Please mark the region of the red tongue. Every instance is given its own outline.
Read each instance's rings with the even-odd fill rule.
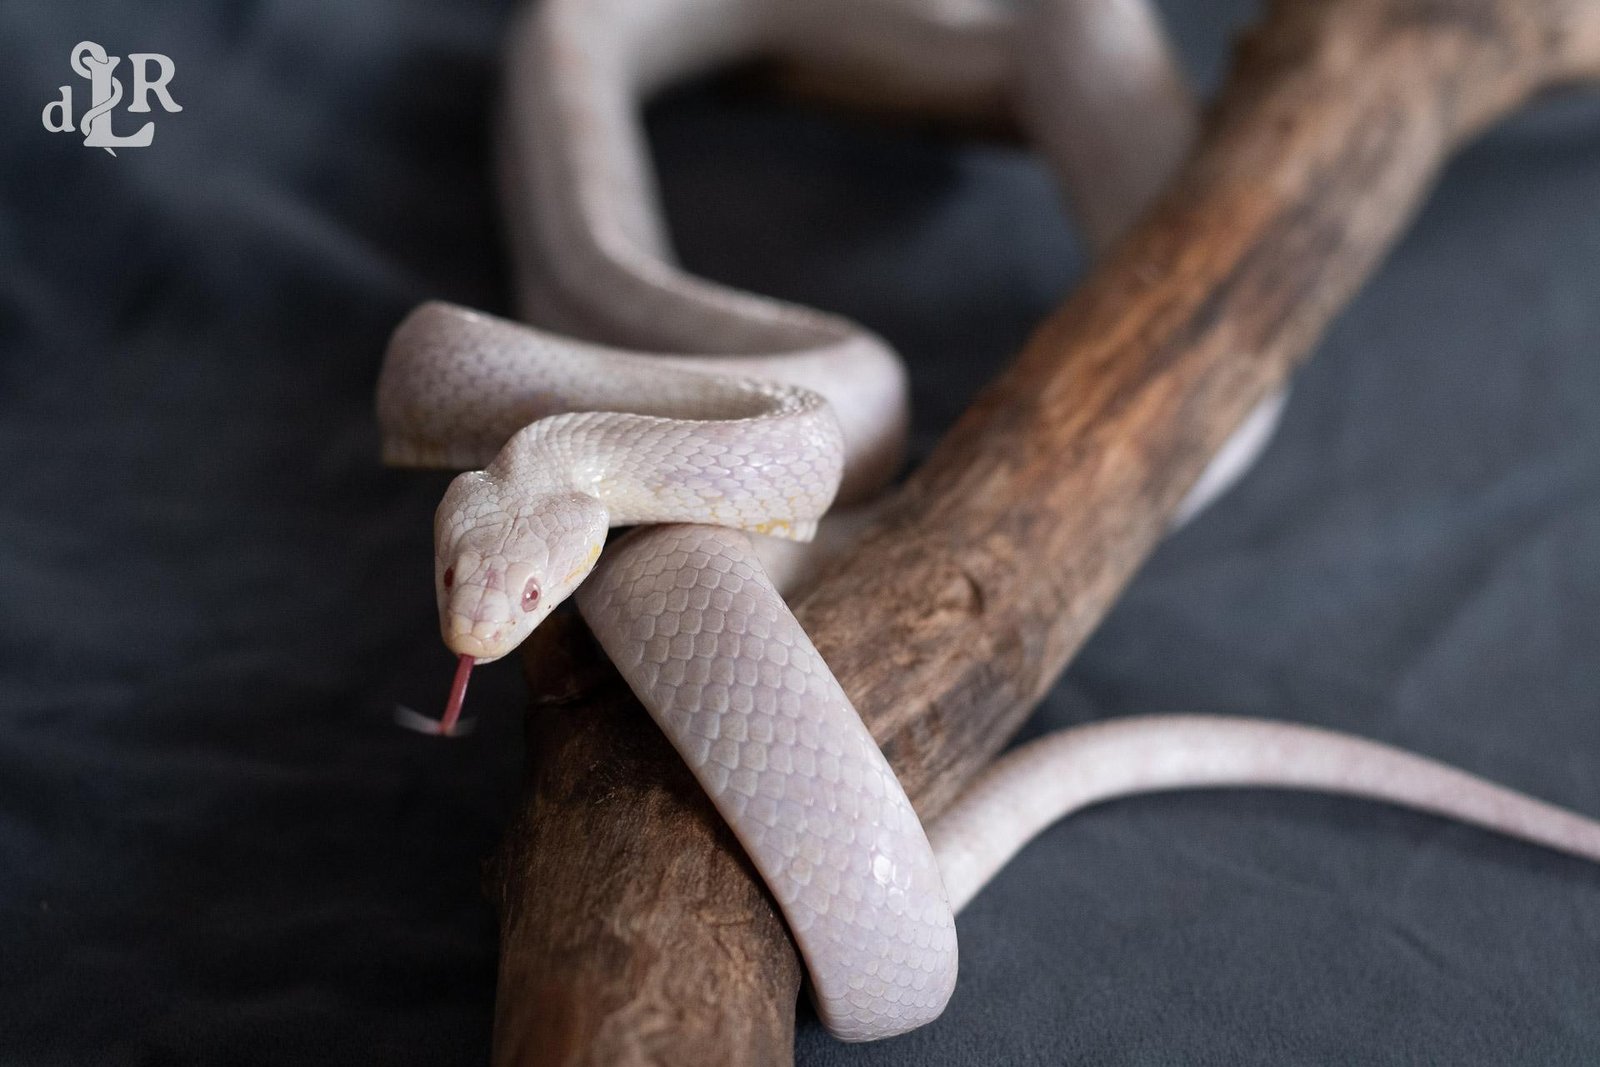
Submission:
[[[439,724],[439,734],[448,736],[453,733],[460,716],[471,671],[474,665],[474,657],[462,653],[459,658],[458,665],[449,694],[444,714]]]

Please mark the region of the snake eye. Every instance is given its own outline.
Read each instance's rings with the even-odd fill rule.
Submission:
[[[455,572],[453,566],[446,568],[443,574],[442,579],[443,586],[446,590],[450,590],[453,586],[455,578]]]
[[[536,579],[530,578],[524,588],[521,599],[521,606],[524,611],[531,611],[538,603],[540,596],[540,588]]]

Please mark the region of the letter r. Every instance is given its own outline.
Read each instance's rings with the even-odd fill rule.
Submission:
[[[134,83],[129,112],[147,113],[151,111],[147,95],[152,91],[157,94],[165,111],[176,113],[183,108],[175,101],[166,87],[175,74],[175,63],[167,56],[162,54],[144,53],[130,53],[128,59],[132,68]],[[159,69],[159,76],[153,80],[148,77],[147,64],[153,61]]]

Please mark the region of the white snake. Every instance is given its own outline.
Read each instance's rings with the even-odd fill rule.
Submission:
[[[504,657],[572,592],[595,635],[735,831],[791,924],[823,1023],[848,1041],[892,1036],[937,1017],[953,989],[957,957],[953,915],[1040,828],[1083,805],[1127,793],[1208,786],[1281,786],[1350,793],[1420,808],[1600,860],[1600,824],[1417,756],[1351,737],[1284,723],[1191,716],[1123,720],[1069,730],[1003,756],[926,835],[892,771],[763,567],[764,557],[789,587],[805,579],[801,559],[770,537],[809,540],[831,502],[863,502],[895,472],[905,425],[905,375],[885,343],[843,319],[720,287],[681,273],[668,254],[636,113],[638,100],[668,78],[749,53],[783,51],[810,60],[871,57],[884,79],[950,101],[1020,82],[1036,132],[1103,244],[1172,165],[1192,123],[1144,0],[1056,0],[1023,17],[1004,4],[876,0],[546,0],[520,27],[510,59],[504,159],[525,314],[595,340],[586,342],[441,304],[423,305],[395,333],[379,385],[379,413],[389,462],[470,469],[452,483],[436,515],[436,582],[443,638],[462,659],[447,720],[453,722],[470,665]],[[1185,514],[1219,492],[1261,446],[1277,410],[1266,404],[1197,486]],[[600,555],[609,526],[646,524],[637,531]],[[1100,122],[1075,141],[1068,118]],[[1083,88],[1099,71],[1100,96]]]

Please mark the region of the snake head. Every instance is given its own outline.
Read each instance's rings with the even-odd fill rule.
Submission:
[[[435,579],[442,636],[453,653],[474,657],[480,663],[502,658],[517,647],[586,578],[598,558],[609,524],[609,514],[596,498],[577,493],[528,494],[511,491],[491,475],[478,471],[459,475],[447,490],[435,517]]]

